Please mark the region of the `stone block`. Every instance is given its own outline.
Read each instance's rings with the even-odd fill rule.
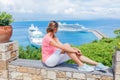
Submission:
[[[117,53],[113,54],[112,59],[112,68],[115,69],[115,65],[116,59],[116,54]]]
[[[27,76],[23,76],[23,80],[32,80],[32,78]]]
[[[58,71],[56,74],[57,78],[65,78],[66,77],[66,73],[62,71]]]
[[[19,79],[22,80],[23,78],[23,74],[19,72],[11,72],[10,74],[12,79],[17,79],[15,80]]]
[[[7,62],[8,63],[7,61],[0,60],[0,71],[3,70],[7,70],[8,66]]]
[[[0,78],[0,80],[7,80],[9,79]]]
[[[9,52],[4,52],[0,53],[2,54],[2,60],[6,61],[7,60],[11,58],[11,51],[7,51]]]
[[[31,77],[31,74],[27,73],[23,73],[23,78],[24,76]]]
[[[16,41],[9,41],[11,42],[4,43],[0,43],[0,52],[12,51],[17,50],[18,50],[18,42]]]
[[[88,78],[85,80],[97,80],[94,78]]]
[[[14,58],[18,58],[18,50],[16,50],[14,51],[2,52],[1,51],[2,58],[0,60],[5,60],[3,61],[9,60]]]
[[[97,74],[92,74],[91,78],[100,79],[101,77],[100,73],[99,75]]]
[[[45,69],[41,69],[41,74],[45,79],[47,75],[47,71]]]
[[[0,78],[2,75],[2,69],[0,72]]]
[[[17,71],[17,70],[16,66],[12,65],[8,65],[9,71],[9,72],[13,71]]]
[[[47,71],[47,78],[50,79],[56,80],[56,73],[53,71]]]
[[[41,76],[42,75],[32,75],[32,80],[43,80]]]
[[[120,75],[115,75],[114,80],[120,80]]]
[[[2,54],[0,52],[0,61],[2,58]]]
[[[28,72],[28,68],[24,67],[19,67],[18,66],[17,71],[23,73],[27,73]]]
[[[14,50],[16,51],[12,51],[11,54],[11,58],[18,57],[18,50]]]
[[[58,78],[55,80],[68,80],[65,78]]]
[[[34,68],[28,68],[28,73],[32,74],[36,74],[36,69]]]
[[[119,74],[120,76],[120,62],[116,62],[115,67],[115,72],[114,70],[115,74]]]
[[[116,61],[120,61],[120,51],[116,51],[117,55],[116,53]]]
[[[37,69],[36,72],[37,75],[40,75],[41,73],[41,69]]]
[[[85,74],[83,73],[73,73],[73,78],[81,79],[85,79]]]
[[[4,79],[8,79],[8,70],[3,70],[2,72],[2,76]]]
[[[102,75],[101,80],[113,80],[113,77],[107,76],[103,76]],[[119,77],[119,79],[120,79],[120,78]]]
[[[51,80],[49,79],[43,79],[46,80]]]
[[[72,73],[70,72],[66,72],[66,77],[72,78],[70,77],[72,77]]]
[[[79,79],[70,79],[72,78],[68,79],[69,80],[81,80]]]

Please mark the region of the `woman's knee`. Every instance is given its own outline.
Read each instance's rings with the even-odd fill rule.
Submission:
[[[64,46],[69,47],[70,47],[70,44],[66,43],[65,42]]]

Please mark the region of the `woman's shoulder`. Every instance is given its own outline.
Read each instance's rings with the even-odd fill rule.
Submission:
[[[48,38],[51,36],[48,34],[47,34],[43,37]]]
[[[54,37],[54,40],[60,40],[56,37]]]
[[[49,39],[53,39],[50,37],[51,36],[47,34],[42,38],[46,40]]]

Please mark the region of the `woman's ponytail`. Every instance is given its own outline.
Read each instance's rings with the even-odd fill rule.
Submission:
[[[47,29],[47,33],[55,31],[54,30],[54,28],[48,26]]]
[[[47,32],[47,33],[55,31],[54,30],[54,28],[58,28],[58,23],[55,21],[51,21],[48,26],[46,30]]]

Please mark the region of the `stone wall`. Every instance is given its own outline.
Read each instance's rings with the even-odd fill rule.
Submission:
[[[120,80],[120,51],[117,51],[114,56],[113,62],[113,66],[112,70],[111,68],[105,71],[95,71],[88,73],[84,72],[80,72],[76,69],[77,65],[69,64],[62,64],[53,68],[48,68],[44,66],[40,60],[31,60],[19,59],[18,56],[18,43],[15,41],[10,41],[12,42],[4,43],[0,44],[0,80]],[[114,75],[113,73],[114,70]]]
[[[18,42],[14,41],[11,41],[7,43],[0,43],[0,80],[7,80],[9,78],[8,71],[8,63],[12,61],[13,60],[18,58]]]
[[[93,72],[88,73],[84,72],[80,72],[76,69],[77,65],[69,64],[65,64],[65,63],[55,67],[56,68],[48,68],[43,65],[40,61],[36,60],[31,60],[17,59],[17,60],[10,63],[9,64],[9,79],[12,80],[113,80],[113,74],[108,69],[108,72],[95,71]]]

